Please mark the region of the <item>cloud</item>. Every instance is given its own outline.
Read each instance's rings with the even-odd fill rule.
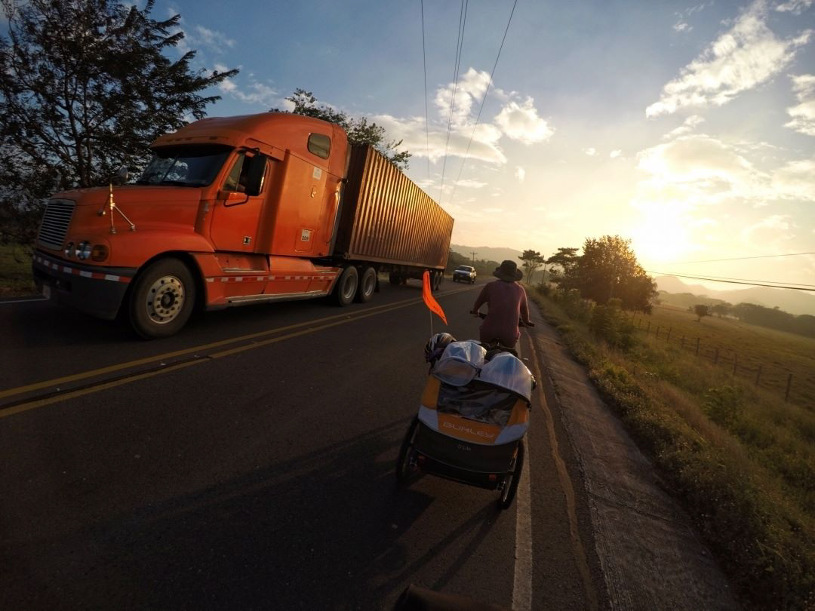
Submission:
[[[663,140],[670,140],[689,133],[693,131],[697,126],[704,122],[704,118],[698,115],[693,115],[686,118],[681,126],[676,128],[663,136]]]
[[[792,120],[784,126],[806,135],[815,136],[815,75],[807,74],[808,75],[791,76],[793,83],[793,90],[796,94],[799,104],[793,107],[787,108],[787,112],[790,116]]]
[[[794,239],[793,227],[790,221],[791,217],[784,215],[773,215],[743,229],[741,233],[741,237],[742,241],[749,245],[761,246],[765,248],[771,244],[776,244]]]
[[[198,25],[193,28],[194,34],[192,38],[192,42],[197,45],[206,47],[210,50],[215,50],[219,52],[223,51],[223,47],[231,48],[235,46],[235,41],[224,34]],[[189,38],[189,33],[186,34]]]
[[[753,201],[756,206],[776,197],[768,187],[769,177],[758,170],[748,160],[732,147],[714,138],[704,135],[682,136],[671,142],[646,149],[638,154],[638,169],[646,173],[649,177],[639,185],[640,190],[647,193],[647,197],[659,200],[680,200],[695,206],[719,203],[734,198]]]
[[[528,145],[548,140],[554,134],[554,130],[548,125],[547,121],[539,117],[533,100],[530,96],[521,105],[513,101],[506,104],[495,118],[495,122],[508,137]]]
[[[516,168],[514,175],[518,182],[524,182],[526,174],[526,170],[522,167],[520,167],[520,166]]]
[[[615,159],[621,157],[623,152],[621,149],[615,149],[610,152],[609,156],[611,159]]]
[[[695,60],[682,69],[680,77],[665,84],[659,101],[646,107],[646,117],[653,117],[674,113],[683,108],[694,107],[722,106],[741,93],[752,89],[768,81],[790,64],[799,48],[808,42],[813,30],[807,30],[794,38],[780,41],[766,25],[766,8],[764,0],[758,0],[738,18],[730,30],[721,35]]]
[[[594,147],[590,147],[583,150],[583,152],[588,156],[595,156],[597,155],[597,151]]]
[[[812,6],[814,0],[791,0],[775,7],[776,12],[788,12],[799,15],[811,6]]]
[[[440,114],[445,120],[449,119],[453,126],[463,126],[469,121],[474,101],[480,103],[490,84],[490,74],[484,71],[480,72],[471,67],[460,79],[457,83],[451,83],[437,90],[434,102]],[[451,101],[455,95],[455,101],[451,109]]]
[[[788,162],[785,166],[775,172],[772,178],[772,188],[781,197],[804,200],[815,202],[815,158],[808,160],[800,160]]]

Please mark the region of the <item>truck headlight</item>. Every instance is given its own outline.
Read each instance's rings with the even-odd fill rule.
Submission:
[[[76,255],[79,260],[85,260],[89,258],[91,254],[92,248],[90,242],[86,241],[82,241],[77,245],[76,250]]]

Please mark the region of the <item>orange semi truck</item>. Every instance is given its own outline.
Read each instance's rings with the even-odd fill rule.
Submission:
[[[386,273],[394,285],[429,271],[433,288],[438,289],[447,260],[453,224],[452,217],[371,146],[350,146],[343,128],[317,119],[285,113],[268,113],[235,117],[202,119],[161,137],[151,145],[153,157],[136,183],[56,193],[48,202],[38,234],[33,262],[34,278],[45,296],[106,320],[123,316],[140,336],[148,339],[172,335],[184,326],[195,307],[211,310],[246,304],[331,296],[340,305],[368,301],[378,288],[378,273]]]

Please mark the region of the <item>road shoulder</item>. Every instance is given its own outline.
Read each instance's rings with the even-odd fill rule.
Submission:
[[[588,505],[595,551],[601,567],[610,608],[639,609],[738,609],[727,580],[704,544],[695,533],[688,515],[665,490],[653,466],[638,449],[619,421],[598,395],[582,366],[573,359],[555,331],[535,312],[536,328],[526,330],[535,347],[545,379],[542,383],[552,388],[550,409],[562,426],[576,463],[571,476],[579,475]]]

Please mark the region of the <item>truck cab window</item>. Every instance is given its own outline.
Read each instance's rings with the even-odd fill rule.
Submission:
[[[153,150],[153,157],[138,180],[136,184],[159,185],[159,184],[195,187],[205,186],[211,183],[222,167],[230,151],[229,147],[214,145],[184,145],[157,148]]]
[[[243,193],[253,196],[259,195],[263,189],[266,166],[266,156],[259,154],[252,155],[247,153],[247,151],[241,151],[238,155],[230,171],[224,184],[224,190]]]
[[[308,150],[313,154],[323,159],[328,159],[330,155],[330,151],[331,141],[328,135],[314,133],[309,135],[308,144]]]
[[[245,152],[241,152],[236,159],[225,182],[224,187],[225,190],[235,192],[246,192],[246,182],[248,166],[245,162],[246,158]]]

